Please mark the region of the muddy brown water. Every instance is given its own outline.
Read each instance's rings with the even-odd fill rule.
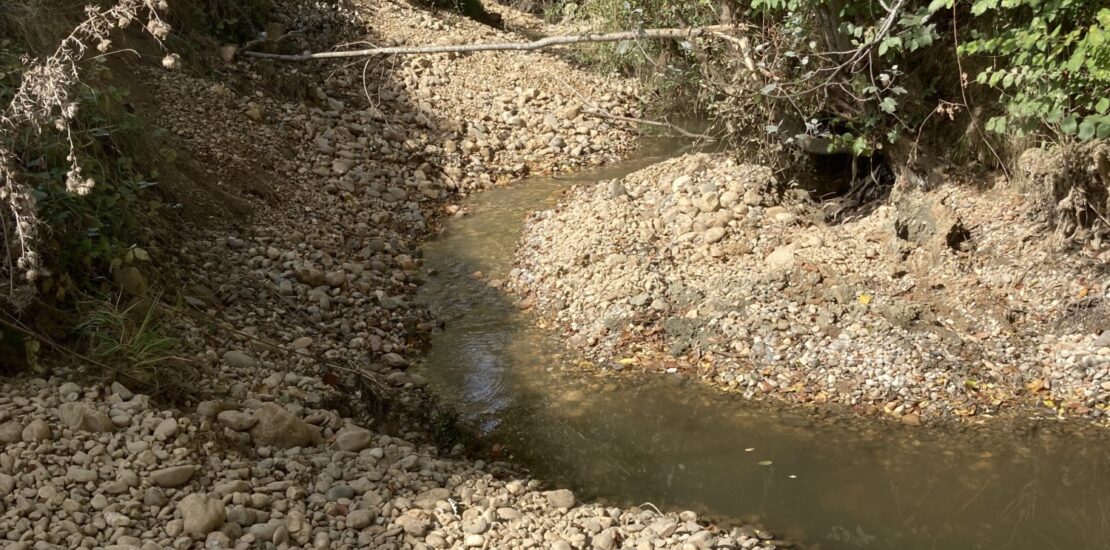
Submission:
[[[620,176],[677,153],[678,144],[649,140],[635,160],[566,177],[534,177],[513,186],[479,193],[464,203],[471,215],[449,221],[442,236],[425,247],[427,280],[419,299],[446,321],[446,329],[434,336],[423,370],[433,389],[505,446],[512,460],[542,479],[574,489],[579,496],[625,505],[650,503],[667,510],[691,509],[707,516],[759,523],[804,547],[824,549],[1110,549],[1110,440],[1098,431],[1047,420],[942,428],[912,428],[874,420],[802,412],[753,402],[715,392],[679,375],[598,377],[582,372],[581,363],[554,331],[538,328],[528,313],[519,311],[504,291],[486,284],[490,279],[507,279],[526,213],[553,206],[564,189]],[[478,270],[486,275],[481,281],[470,276]]]

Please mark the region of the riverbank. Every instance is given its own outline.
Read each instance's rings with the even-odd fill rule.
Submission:
[[[272,65],[243,59],[221,62],[211,50],[211,68],[173,71],[133,66],[134,103],[161,126],[200,184],[179,190],[183,215],[179,236],[143,246],[151,261],[129,268],[124,290],[168,302],[158,313],[183,344],[180,363],[162,365],[160,375],[180,389],[175,401],[155,400],[76,365],[58,367],[48,379],[25,375],[6,381],[0,401],[0,497],[4,502],[0,533],[8,548],[462,548],[771,547],[768,534],[750,529],[720,530],[689,512],[679,514],[580,502],[571,491],[550,489],[502,464],[465,456],[463,445],[442,447],[433,432],[451,428],[450,415],[438,415],[422,378],[408,370],[436,322],[410,300],[420,282],[421,244],[438,218],[456,213],[455,197],[537,172],[569,170],[619,159],[636,138],[629,126],[584,115],[582,98],[619,115],[635,115],[635,86],[629,81],[600,77],[574,68],[555,56],[491,53],[382,59],[363,65]],[[515,38],[471,21],[393,1],[356,2],[353,12],[288,2],[274,16],[286,28],[301,31],[283,48],[320,50],[352,39],[384,43],[467,41]]]
[[[1010,413],[1076,416],[1102,422],[1110,399],[1110,327],[1105,325],[1107,247],[1062,251],[1045,223],[1041,190],[996,182],[987,185],[951,184],[929,192],[897,187],[888,202],[840,224],[826,224],[819,207],[778,181],[768,169],[736,161],[723,154],[695,154],[661,163],[615,181],[575,189],[554,209],[535,214],[528,223],[518,257],[518,270],[507,284],[603,369],[687,373],[728,391],[810,405],[839,404],[867,414],[887,414],[913,426],[935,418],[976,418]]]

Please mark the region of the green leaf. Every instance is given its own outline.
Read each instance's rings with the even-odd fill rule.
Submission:
[[[895,112],[897,108],[897,103],[895,99],[891,97],[885,97],[880,104],[880,107],[883,112],[890,114]]]
[[[894,36],[885,38],[879,45],[879,55],[883,56],[890,48],[901,49],[903,44],[901,37]]]
[[[1069,60],[1066,66],[1067,70],[1072,73],[1078,72],[1082,67],[1083,63],[1086,58],[1086,50],[1078,47]]]
[[[998,6],[998,0],[976,0],[972,6],[972,14],[977,16],[981,15],[987,11],[994,9]]]
[[[859,136],[853,141],[852,146],[852,151],[855,156],[864,156],[865,153],[869,151],[869,147],[866,140],[863,136]]]
[[[1065,117],[1061,123],[1061,130],[1065,133],[1070,135],[1075,133],[1078,127],[1078,121],[1076,115],[1070,115]]]
[[[934,13],[942,9],[951,9],[953,5],[954,0],[933,0],[929,5],[927,9],[930,13]]]
[[[1094,117],[1087,117],[1079,126],[1077,138],[1081,141],[1087,141],[1093,138],[1096,134],[1097,128]]]
[[[1110,109],[1110,98],[1103,97],[1096,104],[1094,109],[1097,113],[1102,114],[1106,114],[1107,110]]]
[[[1000,134],[1005,134],[1007,127],[1007,119],[1003,116],[997,116],[989,118],[985,126],[987,130]]]
[[[1098,125],[1096,133],[1096,137],[1099,139],[1107,139],[1110,135],[1110,122],[1103,122]]]

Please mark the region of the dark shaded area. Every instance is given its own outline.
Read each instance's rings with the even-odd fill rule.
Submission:
[[[467,17],[485,25],[500,29],[504,29],[504,23],[502,18],[499,14],[488,11],[482,4],[480,0],[416,0],[417,4],[431,9],[449,11]]]

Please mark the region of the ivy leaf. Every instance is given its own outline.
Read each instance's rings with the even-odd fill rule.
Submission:
[[[891,97],[885,97],[880,104],[881,110],[889,114],[895,113],[897,107],[897,103],[895,99]]]
[[[862,136],[858,136],[853,142],[852,145],[852,149],[854,156],[860,157],[870,150],[869,149],[866,138]]]

